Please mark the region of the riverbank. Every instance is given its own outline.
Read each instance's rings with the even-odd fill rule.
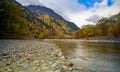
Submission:
[[[87,39],[44,39],[44,41],[49,41],[47,42],[56,41],[60,40],[58,41],[71,42],[106,42],[115,43],[113,42],[119,43],[120,41],[120,40],[106,40],[100,39],[102,40],[97,39],[93,40],[94,39],[85,40]]]
[[[55,44],[51,42],[48,42],[40,40],[0,40],[0,72],[75,72],[73,71],[78,72],[82,71],[83,68],[76,66],[72,63],[66,58],[65,57],[62,53],[60,49]]]

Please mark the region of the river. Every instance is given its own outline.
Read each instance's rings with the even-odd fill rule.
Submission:
[[[59,47],[65,56],[67,58],[72,62],[75,64],[80,65],[82,68],[83,66],[83,72],[120,72],[120,42],[115,42],[111,41],[113,42],[102,41],[98,42],[100,41],[84,41],[76,40],[78,41],[74,40],[54,40],[53,42]]]
[[[106,41],[88,40],[82,40],[64,39],[56,39],[54,40],[47,39],[43,40],[0,40],[0,72],[5,72],[3,71],[12,72],[52,72],[120,72],[120,42],[118,41]],[[68,63],[72,64],[73,70],[70,69],[70,70],[64,68],[64,66]],[[80,70],[75,70],[78,69]],[[36,63],[37,61],[37,65]],[[75,66],[77,67],[74,67]],[[80,68],[77,68],[78,67]]]

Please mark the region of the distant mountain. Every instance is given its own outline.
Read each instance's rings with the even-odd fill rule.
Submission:
[[[70,38],[72,37],[72,33],[78,29],[79,29],[74,23],[66,21],[66,20],[52,10],[46,7],[35,5],[30,5],[25,7],[20,4],[14,0],[1,0],[0,3],[0,15],[1,13],[0,19],[2,20],[0,20],[2,24],[0,26],[0,34],[1,34],[0,38],[6,38],[4,37],[11,38],[16,38],[15,35],[16,37],[16,35],[20,37],[17,37],[17,38],[26,37],[44,38]],[[7,21],[4,21],[5,20]]]
[[[47,15],[51,18],[52,18],[57,21],[58,20],[58,23],[61,24],[63,24],[59,22],[59,21],[63,21],[67,24],[65,25],[69,27],[71,31],[75,31],[75,30],[79,29],[74,23],[66,21],[65,19],[58,14],[53,11],[53,10],[43,6],[37,5],[30,5],[26,7],[28,8],[32,11],[36,13],[39,17],[43,17]]]
[[[112,38],[115,39],[119,39],[120,35],[120,13],[117,14],[112,16],[108,18],[104,18],[100,19],[98,23],[95,25],[91,25],[89,24],[84,26],[80,29],[77,31],[76,31],[74,36],[76,37],[74,38],[87,38],[88,40],[88,37],[93,37],[94,40],[94,36],[95,37],[97,37],[95,39],[99,39],[97,40],[102,39],[107,39],[111,40]]]

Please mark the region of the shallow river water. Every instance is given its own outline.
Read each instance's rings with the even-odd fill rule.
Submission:
[[[78,41],[72,40],[55,40],[54,43],[56,43],[63,53],[64,54],[66,58],[70,59],[74,64],[77,64],[83,67],[83,72],[120,72],[120,42],[106,42],[102,41],[104,42],[100,41],[102,42],[86,41],[82,41],[76,40]]]

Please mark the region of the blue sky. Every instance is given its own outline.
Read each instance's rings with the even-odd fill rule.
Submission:
[[[96,24],[98,21],[99,20],[103,17],[109,17],[116,14],[120,12],[120,0],[16,0],[19,2],[23,5],[27,5],[31,4],[36,5],[40,5],[45,6],[52,9],[57,13],[61,15],[61,16],[67,20],[75,23],[76,25],[80,27],[87,24]]]
[[[78,0],[78,3],[81,4],[85,5],[87,9],[88,8],[92,8],[96,2],[100,3],[104,1],[102,0]],[[107,0],[107,6],[112,6],[114,2],[114,0]]]
[[[100,3],[104,0],[78,0],[78,3],[85,5],[87,8],[93,7],[96,2]]]

